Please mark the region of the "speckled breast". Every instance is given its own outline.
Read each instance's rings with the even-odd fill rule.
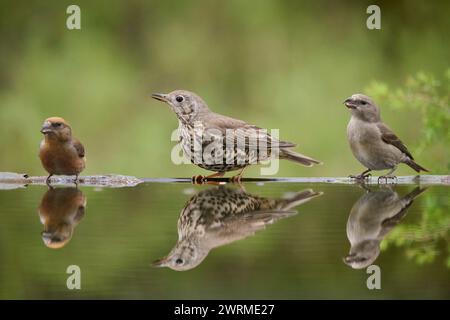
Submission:
[[[267,160],[270,156],[270,149],[266,150],[266,154],[263,155],[257,148],[251,149],[244,147],[238,146],[237,139],[232,139],[233,143],[229,144],[225,143],[225,136],[221,139],[216,136],[211,137],[202,130],[195,130],[192,128],[185,125],[179,127],[180,141],[184,155],[194,164],[204,169],[219,172],[223,172],[237,170],[245,167],[251,164],[257,164],[262,161]]]

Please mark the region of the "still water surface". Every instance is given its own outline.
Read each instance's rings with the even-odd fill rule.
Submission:
[[[150,299],[220,299],[381,298],[429,298],[450,299],[450,217],[449,188],[445,186],[419,187],[415,185],[390,187],[374,185],[367,189],[354,185],[279,183],[245,183],[245,190],[235,186],[197,186],[184,183],[148,183],[130,188],[56,187],[33,186],[12,190],[0,190],[0,238],[0,299],[68,299],[91,298]],[[381,290],[368,290],[366,266],[377,264],[381,271]],[[72,264],[81,268],[81,290],[68,290],[66,270]]]

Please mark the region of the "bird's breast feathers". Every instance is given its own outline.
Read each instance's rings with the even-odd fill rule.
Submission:
[[[84,169],[86,160],[85,157],[80,157],[76,148],[71,144],[52,144],[44,142],[41,142],[39,156],[45,169],[50,173],[55,174],[75,174],[79,173]]]
[[[381,170],[391,168],[400,162],[403,157],[402,151],[393,146],[384,142],[381,138],[382,134],[377,124],[364,121],[352,117],[347,128],[347,136],[353,154],[363,165],[372,170]]]
[[[375,124],[360,120],[354,117],[352,117],[347,127],[347,133],[348,139],[350,143],[356,143],[362,145],[369,145],[376,141],[380,140],[381,134],[379,130]]]

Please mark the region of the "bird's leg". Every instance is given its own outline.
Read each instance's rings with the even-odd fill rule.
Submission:
[[[365,181],[359,181],[357,180],[356,182],[359,187],[363,189],[366,193],[370,193],[371,191],[369,187],[363,182]]]
[[[201,175],[193,176],[192,179],[193,184],[204,184],[205,182],[210,184],[214,184],[213,181],[209,181],[208,183],[208,179],[215,178],[217,177],[218,178],[222,177],[225,173],[226,172],[216,172],[216,173],[206,176]]]
[[[388,179],[393,179],[395,184],[396,182],[397,184],[397,177],[391,174],[397,169],[397,166],[394,166],[387,174],[382,176],[378,177],[378,182],[379,184],[381,179],[382,179],[386,180],[385,181],[386,184],[388,181]]]
[[[73,181],[76,187],[78,187],[78,184],[79,180],[78,182],[79,174],[76,174],[74,181]]]
[[[238,183],[240,186],[241,182],[241,178],[245,169],[247,168],[245,167],[243,167],[240,172],[236,175],[230,178],[230,181],[233,183]]]
[[[224,176],[225,172],[216,172],[216,173],[206,176],[205,179],[206,180],[213,178],[219,178]]]
[[[53,175],[54,174],[48,174],[50,175],[46,178],[46,182],[47,186],[51,187],[51,180],[50,180]]]
[[[358,180],[364,180],[369,177],[371,176],[371,169],[368,169],[366,170],[359,175],[355,176],[356,175],[350,175],[349,178],[352,178]]]

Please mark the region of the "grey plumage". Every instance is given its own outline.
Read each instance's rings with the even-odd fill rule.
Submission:
[[[264,161],[276,155],[274,153],[275,146],[279,148],[279,158],[293,161],[306,166],[322,163],[319,161],[295,152],[290,149],[296,146],[292,142],[280,141],[274,138],[263,129],[240,120],[212,112],[202,98],[191,92],[183,90],[177,90],[167,94],[156,93],[152,95],[153,98],[167,103],[178,117],[179,123],[180,142],[185,156],[201,168],[221,173],[245,168],[246,166]],[[225,137],[231,144],[231,150],[227,150],[226,143],[222,143],[223,149],[215,150],[217,158],[223,163],[216,161],[210,156],[203,154],[200,161],[194,162],[194,146],[196,142],[205,148],[212,143],[221,143]],[[264,139],[267,143],[267,154],[261,154],[259,145],[254,144],[257,139]],[[203,130],[208,136],[196,134],[195,128]],[[240,139],[245,142],[243,147],[237,144]],[[240,163],[237,159],[246,159]]]
[[[249,194],[243,190],[219,186],[202,191],[192,197],[187,203],[183,209],[178,220],[178,242],[167,256],[154,262],[154,266],[170,268],[179,271],[185,271],[196,267],[203,261],[212,249],[243,239],[254,234],[258,231],[265,229],[266,225],[271,224],[281,219],[287,218],[297,214],[293,208],[323,194],[309,189],[296,193],[285,199],[271,199]]]
[[[344,262],[351,267],[355,269],[365,268],[370,265],[376,260],[380,253],[380,243],[387,235],[400,221],[406,214],[414,199],[426,190],[426,188],[416,187],[413,191],[402,197],[401,197],[389,187],[384,187],[379,190],[375,191],[368,190],[352,207],[347,223],[347,236],[351,246],[349,254],[344,258]]]
[[[413,157],[407,148],[404,144],[381,119],[380,114],[380,110],[373,100],[362,94],[354,94],[350,98],[346,99],[344,103],[351,111],[352,115],[347,127],[347,137],[353,154],[368,170],[357,177],[364,178],[369,171],[391,169],[387,176],[393,173],[400,162],[406,164],[418,172],[427,170],[415,162]]]

